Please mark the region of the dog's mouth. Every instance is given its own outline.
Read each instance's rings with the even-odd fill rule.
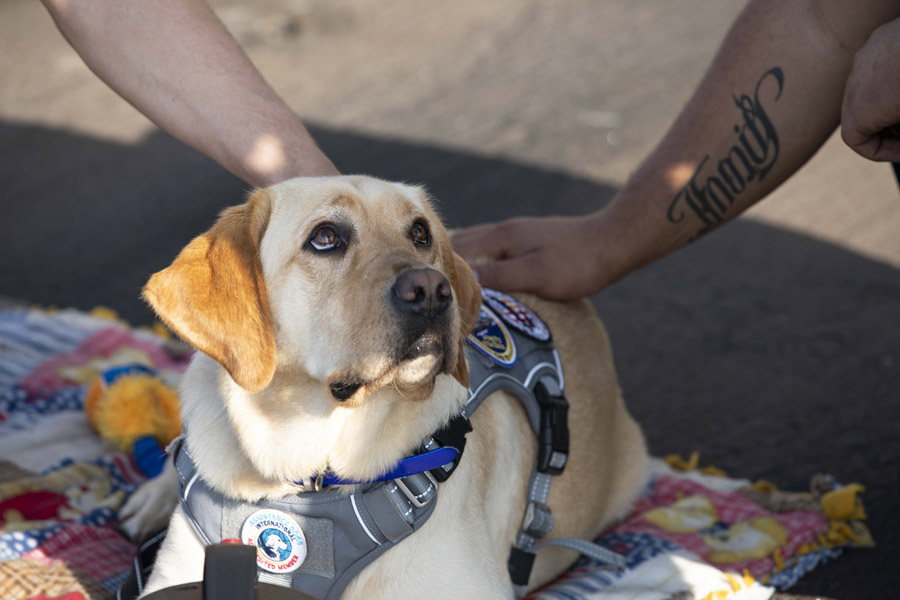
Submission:
[[[440,337],[434,334],[429,333],[424,335],[413,342],[406,353],[402,356],[401,361],[414,360],[426,356],[443,357],[444,351],[444,344]]]
[[[448,340],[439,334],[428,332],[411,341],[399,345],[392,358],[385,360],[379,373],[374,376],[364,377],[354,373],[344,373],[331,379],[329,386],[330,393],[337,400],[343,402],[352,398],[362,391],[368,394],[388,385],[392,385],[406,394],[419,390],[426,392],[430,390],[436,376],[441,373],[449,372],[451,357],[447,349],[451,347]]]
[[[428,379],[432,379],[447,368],[449,343],[446,337],[434,332],[426,332],[408,343],[400,346],[401,349],[405,347],[405,351],[401,350],[394,366],[395,378],[407,383],[412,384]]]

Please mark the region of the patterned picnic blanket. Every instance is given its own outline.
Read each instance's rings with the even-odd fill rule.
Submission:
[[[135,546],[117,530],[117,510],[144,479],[132,456],[108,449],[88,425],[83,408],[87,385],[102,371],[118,365],[139,363],[158,370],[166,381],[175,385],[190,358],[160,330],[133,329],[102,309],[89,314],[72,310],[46,311],[34,309],[0,312],[0,598],[5,600],[110,599],[129,571]],[[654,461],[651,476],[629,515],[597,541],[626,557],[628,568],[624,574],[612,574],[590,560],[582,559],[558,581],[530,597],[543,600],[576,600],[606,598],[655,599],[752,600],[767,598],[777,589],[786,589],[808,571],[837,556],[843,548],[871,544],[859,498],[862,486],[842,486],[827,476],[814,476],[810,492],[785,493],[770,484],[727,478],[711,469],[697,470],[697,456],[686,462],[674,457]]]

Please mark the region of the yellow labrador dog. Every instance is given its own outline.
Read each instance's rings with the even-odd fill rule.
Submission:
[[[453,251],[446,231],[422,189],[367,177],[299,178],[253,193],[247,203],[226,210],[212,228],[192,241],[169,267],[151,277],[144,296],[170,327],[199,350],[182,381],[185,445],[203,482],[225,498],[251,502],[297,495],[295,483],[325,472],[362,482],[384,473],[460,412],[467,398],[468,374],[462,347],[479,314],[481,294],[470,267]],[[359,572],[345,589],[342,598],[512,598],[513,592],[506,562],[523,521],[526,493],[538,446],[518,398],[501,391],[486,399],[474,415],[465,453],[452,477],[442,484],[432,516],[419,529]],[[548,502],[556,522],[549,537],[575,536],[591,540],[626,510],[646,478],[643,436],[623,405],[606,333],[587,301],[555,303],[529,296],[521,299],[550,326],[565,374],[571,440],[568,467],[553,481]],[[147,591],[202,579],[204,551],[181,506],[176,508]],[[177,484],[172,466],[138,494],[126,510],[127,526],[138,532],[154,525],[153,506],[173,506]],[[538,553],[528,588],[544,585],[565,570],[577,556],[571,549],[549,549]],[[353,485],[336,486],[351,494]]]

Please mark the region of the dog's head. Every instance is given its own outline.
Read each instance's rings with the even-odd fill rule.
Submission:
[[[462,345],[478,314],[480,290],[469,267],[451,248],[449,237],[422,189],[363,177],[296,179],[253,193],[247,203],[225,210],[212,229],[193,240],[167,269],[153,275],[144,290],[144,297],[175,332],[221,364],[239,386],[252,393],[265,389],[279,371],[302,377],[331,395],[335,402],[360,402],[374,391],[393,385],[405,398],[427,397],[440,373],[451,374],[465,386],[468,382]]]

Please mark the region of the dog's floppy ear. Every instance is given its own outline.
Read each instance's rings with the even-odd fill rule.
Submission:
[[[224,210],[212,228],[189,243],[170,266],[152,276],[144,288],[143,296],[164,322],[180,336],[224,366],[239,385],[250,392],[256,392],[267,386],[273,375],[276,361],[274,332],[259,255],[259,244],[268,223],[271,201],[266,190],[254,192],[247,203]]]
[[[464,387],[468,387],[469,380],[465,357],[465,346],[467,337],[476,324],[480,310],[482,297],[481,288],[468,264],[457,254],[449,249],[449,260],[445,261],[450,281],[456,297],[460,319],[459,344],[457,356],[457,363],[452,374]]]

